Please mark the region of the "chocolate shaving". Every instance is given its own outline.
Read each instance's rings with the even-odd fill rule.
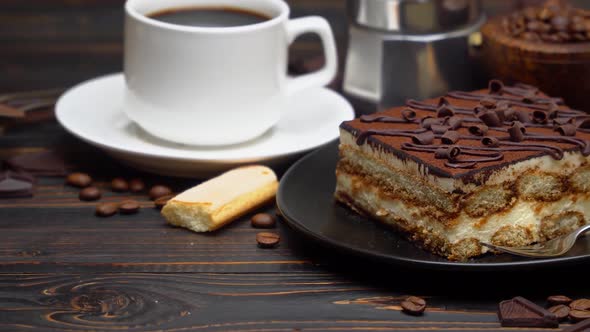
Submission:
[[[452,146],[448,146],[450,147],[441,147],[435,150],[435,158],[440,159],[444,159],[453,160],[457,158],[460,154],[461,152],[460,148]]]
[[[450,130],[443,134],[441,138],[441,142],[444,144],[454,144],[459,140],[460,136],[459,132]]]
[[[432,144],[432,141],[433,143],[435,137],[434,133],[430,131],[426,131],[426,132],[414,135],[411,136],[413,142],[417,144],[426,145]]]
[[[495,79],[489,81],[488,89],[490,94],[501,94],[504,88],[504,85],[502,81]]]
[[[477,136],[481,136],[485,135],[488,131],[489,127],[483,124],[475,124],[477,125],[472,125],[468,127],[468,131],[473,135]]]
[[[476,162],[460,163],[445,162],[445,166],[450,168],[463,169],[469,169],[474,168],[477,164]]]
[[[485,136],[487,137],[483,137],[481,140],[482,145],[489,147],[498,147],[500,144],[500,142],[498,138],[491,136]]]
[[[387,116],[378,116],[362,115],[360,118],[361,122],[369,123],[371,122],[392,123],[404,123],[409,122],[405,119]]]
[[[437,116],[438,118],[451,117],[455,115],[455,113],[451,106],[446,105],[442,105],[437,111]]]
[[[524,140],[525,139],[526,129],[524,125],[518,121],[514,121],[512,125],[513,126],[508,129],[509,136],[510,134],[510,139],[515,142],[520,142]]]
[[[502,124],[496,112],[492,111],[486,111],[479,114],[478,113],[478,118],[485,124],[490,127],[500,127]]]
[[[445,97],[441,97],[439,98],[438,107],[440,108],[442,106],[446,106],[450,105],[450,102]]]
[[[538,110],[534,110],[536,111],[533,111],[533,122],[535,123],[544,124],[548,122],[549,117],[549,113],[545,111]]]
[[[563,124],[565,125],[561,125],[555,128],[555,131],[559,132],[561,136],[575,136],[576,134],[577,129],[575,125],[571,124]]]
[[[505,109],[495,109],[494,111],[498,117],[498,118],[502,123],[506,120],[505,113]]]
[[[403,118],[403,119],[409,122],[411,122],[415,120],[417,115],[415,111],[409,108],[406,108],[401,111],[401,114]]]
[[[480,101],[480,104],[484,107],[488,109],[491,109],[496,108],[497,104],[497,101],[493,99],[489,98],[485,98]]]
[[[588,118],[578,122],[577,124],[577,128],[580,129],[590,129],[590,118]]]
[[[428,116],[428,117],[423,118],[421,121],[421,126],[426,129],[430,129],[432,125],[436,125],[441,123],[440,119],[431,117]]]
[[[461,117],[456,116],[452,116],[445,121],[445,123],[449,125],[451,130],[456,130],[460,128],[461,128],[463,121]]]
[[[448,131],[450,128],[449,126],[445,125],[434,124],[433,126],[432,124],[430,129],[433,131],[434,134],[441,135]]]

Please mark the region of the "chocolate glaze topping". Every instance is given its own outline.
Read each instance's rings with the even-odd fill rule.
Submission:
[[[580,111],[567,108],[561,98],[546,97],[535,87],[521,84],[509,87],[498,80],[491,80],[487,90],[472,92],[453,91],[441,98],[424,101],[407,100],[406,106],[375,114],[363,116],[359,119],[343,123],[342,128],[354,134],[359,145],[370,143],[386,148],[400,157],[408,157],[429,166],[433,172],[443,176],[461,177],[481,169],[489,169],[547,154],[558,160],[563,159],[565,151],[579,151],[585,156],[590,155],[590,115]],[[471,170],[465,174],[465,168]]]

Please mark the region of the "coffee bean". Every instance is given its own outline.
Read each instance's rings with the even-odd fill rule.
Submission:
[[[255,228],[274,228],[276,223],[276,222],[275,218],[271,215],[266,213],[259,213],[254,215],[251,219],[251,226]]]
[[[265,232],[261,232],[256,235],[256,240],[258,244],[259,247],[264,248],[272,248],[278,245],[278,244],[280,240],[280,236],[279,235],[275,233]]]
[[[554,296],[550,296],[547,298],[547,302],[552,306],[563,304],[563,305],[567,305],[571,303],[572,301],[572,299],[566,296],[562,295],[552,295]]]
[[[561,304],[557,305],[556,305],[549,308],[548,311],[554,314],[560,322],[566,319],[567,319],[570,312],[570,309],[567,305]]]
[[[66,179],[66,183],[70,185],[75,187],[84,188],[90,186],[92,182],[92,178],[87,174],[78,172],[74,173],[72,173],[68,175]]]
[[[118,177],[119,178],[114,178],[111,182],[111,187],[112,191],[117,192],[125,192],[129,190],[129,185],[127,181],[125,179]]]
[[[154,201],[155,207],[158,209],[162,209],[167,203],[167,202],[175,196],[174,194],[170,194],[158,198]]]
[[[87,187],[83,189],[79,192],[79,199],[83,201],[94,201],[100,199],[102,194],[100,190],[96,187],[90,186],[92,187]]]
[[[155,185],[150,189],[149,193],[149,197],[153,200],[166,195],[172,194],[172,190],[169,187],[161,185]]]
[[[564,16],[554,16],[550,21],[551,24],[554,29],[558,31],[565,31],[570,23],[568,18]]]
[[[117,203],[103,203],[96,206],[96,215],[102,217],[106,217],[111,216],[117,213],[119,207]]]
[[[537,33],[531,32],[526,32],[522,34],[522,38],[525,40],[535,42],[540,41],[541,39]]]
[[[426,302],[424,299],[414,296],[410,296],[400,303],[403,311],[404,312],[411,315],[421,315],[424,311],[426,307]]]
[[[536,19],[538,15],[538,11],[536,8],[532,7],[528,7],[523,10],[523,14],[526,19],[530,20],[534,20]]]
[[[134,200],[127,200],[120,203],[119,208],[119,212],[122,214],[134,214],[138,212],[140,208],[140,206],[138,202]]]
[[[543,8],[538,14],[538,19],[545,21],[547,21],[554,17],[554,15],[555,15],[553,11],[547,8]]]
[[[590,319],[590,311],[586,310],[570,310],[569,314],[569,318],[574,322],[579,322],[588,319]]]
[[[590,299],[588,299],[583,298],[571,302],[569,305],[572,310],[590,310]]]
[[[129,185],[129,190],[134,193],[142,192],[145,188],[145,186],[144,182],[140,179],[135,178],[135,179],[130,180]]]

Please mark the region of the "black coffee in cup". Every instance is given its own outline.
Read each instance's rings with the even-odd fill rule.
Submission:
[[[232,27],[248,25],[260,23],[271,19],[266,15],[245,9],[234,7],[190,7],[188,8],[178,8],[168,9],[149,14],[148,17],[160,21],[173,24],[198,27]]]

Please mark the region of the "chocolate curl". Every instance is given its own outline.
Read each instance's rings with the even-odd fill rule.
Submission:
[[[401,111],[402,118],[409,122],[411,122],[415,120],[416,116],[416,112],[413,110],[409,108],[406,108]]]
[[[488,109],[492,109],[497,107],[497,104],[496,100],[489,98],[485,98],[480,101],[480,103],[481,105]]]
[[[487,147],[498,147],[500,146],[500,142],[498,138],[491,136],[486,136],[481,139],[482,146],[483,145]]]
[[[489,81],[488,89],[490,94],[501,94],[502,91],[504,87],[504,85],[502,81],[495,79]]]
[[[438,107],[440,108],[442,106],[449,106],[450,104],[450,103],[445,97],[441,97],[439,98]]]
[[[443,135],[441,138],[441,142],[444,144],[454,144],[459,140],[460,136],[459,132],[451,130],[443,134]]]
[[[503,109],[495,109],[494,111],[497,115],[499,119],[502,123],[504,122],[506,118],[505,115],[505,110]]]
[[[479,106],[474,107],[474,112],[476,115],[481,113],[487,111],[488,109],[481,105],[477,105]]]
[[[445,125],[433,124],[430,129],[432,130],[434,134],[441,135],[448,131],[450,128],[449,126]]]
[[[554,102],[551,102],[547,104],[547,112],[549,113],[553,113],[558,111],[559,110],[559,106]]]
[[[475,162],[467,162],[457,163],[445,162],[445,166],[450,168],[463,169],[469,169],[473,168],[478,164]]]
[[[492,111],[486,111],[479,114],[478,113],[478,118],[485,124],[490,127],[500,127],[502,124],[496,112]]]
[[[444,122],[449,125],[451,130],[456,130],[460,128],[461,128],[463,121],[461,117],[455,116],[453,116],[449,118]]]
[[[509,108],[504,111],[504,121],[515,121],[519,119],[516,116],[516,112],[513,108]]]
[[[439,118],[450,117],[455,115],[455,113],[451,106],[446,105],[442,105],[444,106],[439,107],[437,111],[437,117]]]
[[[423,133],[415,135],[412,135],[412,140],[415,144],[426,145],[432,144],[434,140],[435,136],[433,132],[429,131]]]
[[[510,136],[511,141],[517,142],[521,142],[526,139],[525,138],[526,129],[523,124],[517,121],[516,120],[508,130],[508,132]]]
[[[578,122],[577,124],[577,128],[582,129],[590,129],[590,118],[588,118]]]
[[[435,152],[435,158],[437,159],[441,159],[454,160],[459,156],[461,152],[460,148],[454,146],[451,146],[447,147],[442,147],[438,148]]]
[[[533,121],[534,123],[543,124],[547,123],[549,118],[549,113],[545,111],[538,110],[534,110],[536,111],[533,111]]]
[[[496,107],[497,108],[503,109],[507,109],[511,107],[511,105],[509,101],[507,100],[501,100],[497,102]]]
[[[440,119],[435,118],[428,116],[421,120],[421,126],[426,129],[431,129],[431,126],[434,125],[440,124]]]
[[[536,99],[536,95],[533,93],[528,93],[528,94],[523,96],[521,101],[526,104],[534,104]]]
[[[559,132],[561,136],[575,136],[576,134],[577,129],[575,125],[571,124],[563,124],[565,125],[561,125],[555,128],[555,131]]]
[[[529,123],[531,122],[530,118],[529,113],[526,112],[521,110],[517,110],[516,112],[515,110],[515,115],[519,122],[524,123]]]
[[[488,131],[488,126],[481,124],[477,124],[469,126],[468,130],[472,135],[479,136],[484,136]]]
[[[554,123],[558,125],[573,124],[575,125],[575,118],[571,117],[573,118],[557,118],[553,119]]]

